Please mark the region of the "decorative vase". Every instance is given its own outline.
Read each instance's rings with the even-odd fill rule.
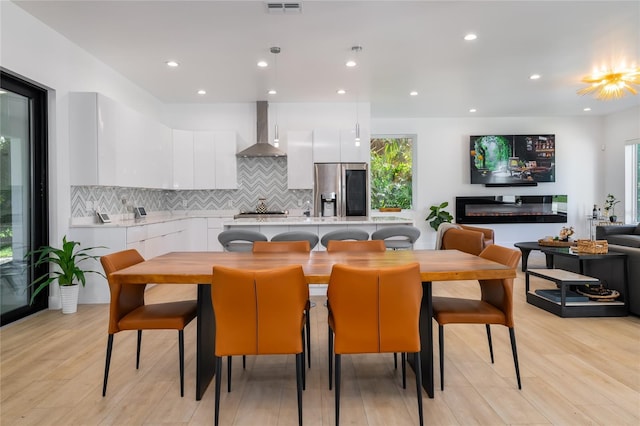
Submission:
[[[617,217],[615,214],[610,216],[610,220],[611,222],[615,222],[617,221]]]
[[[62,308],[62,313],[67,314],[76,313],[77,309],[79,290],[79,285],[75,284],[76,285],[60,286],[60,292]]]

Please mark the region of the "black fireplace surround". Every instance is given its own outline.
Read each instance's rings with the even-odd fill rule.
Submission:
[[[519,223],[567,223],[567,195],[535,195],[533,196],[488,196],[466,197],[456,197],[456,223],[465,224]]]

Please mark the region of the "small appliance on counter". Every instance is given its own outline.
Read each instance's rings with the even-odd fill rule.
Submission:
[[[101,224],[102,223],[111,223],[111,220],[107,213],[101,213],[96,211],[96,214]]]
[[[146,218],[147,214],[146,211],[144,207],[134,207],[133,210],[135,219],[142,219]]]

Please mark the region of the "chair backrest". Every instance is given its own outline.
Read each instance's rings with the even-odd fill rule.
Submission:
[[[308,299],[308,288],[301,264],[268,270],[250,271],[217,266],[213,268],[211,295],[216,325],[215,356],[262,354],[284,354],[301,353],[303,349],[301,333],[305,306]]]
[[[305,231],[291,231],[287,232],[284,232],[276,235],[271,238],[271,241],[298,241],[305,240],[309,241],[310,246],[310,250],[313,250],[319,242],[319,237],[315,234],[311,232]]]
[[[251,252],[252,250],[253,242],[258,241],[268,241],[267,237],[262,233],[255,231],[240,229],[232,229],[223,231],[217,236],[225,251],[236,252]]]
[[[311,250],[309,242],[306,239],[301,241],[255,241],[253,245],[253,253],[307,253]]]
[[[363,240],[369,240],[369,235],[366,231],[359,229],[347,229],[345,230],[338,230],[329,232],[321,238],[321,242],[322,246],[327,247],[329,241],[336,240],[354,240],[358,241]]]
[[[505,315],[505,325],[512,328],[514,324],[513,317],[513,278],[507,279],[479,280],[481,291],[481,299],[485,302],[490,304],[501,310]],[[521,257],[521,251],[508,248],[493,244],[488,246],[480,253],[480,257],[500,263],[511,268],[516,268]]]
[[[494,229],[481,227],[473,226],[458,224],[458,226],[462,229],[473,231],[478,231],[484,233],[484,247],[494,243],[495,237]]]
[[[118,323],[120,319],[135,309],[144,305],[144,293],[146,284],[118,284],[112,279],[111,274],[127,267],[143,262],[145,260],[136,249],[129,249],[102,256],[100,260],[106,275],[110,290],[109,333],[110,335],[119,331]]]
[[[327,294],[335,333],[335,353],[419,352],[420,348],[419,325],[420,308],[422,297],[422,287],[418,262],[385,268],[358,268],[345,265],[334,265],[328,286]]]
[[[362,240],[358,241],[346,240],[329,240],[327,247],[327,252],[333,253],[340,252],[383,252],[387,250],[383,240]]]
[[[396,226],[386,226],[374,231],[371,235],[371,240],[384,240],[387,248],[394,249],[401,249],[412,248],[414,243],[419,237],[421,233],[419,229],[416,227],[408,225],[400,225]]]
[[[482,232],[463,229],[451,228],[446,230],[446,231],[442,237],[441,249],[455,249],[478,256],[484,248],[484,235]]]

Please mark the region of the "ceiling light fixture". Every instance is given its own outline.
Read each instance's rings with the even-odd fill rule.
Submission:
[[[266,61],[262,60],[258,62],[257,61],[257,66],[261,68],[265,68],[269,65],[268,64]]]
[[[353,60],[348,60],[345,65],[350,68],[354,67],[358,64]]]
[[[360,136],[359,113],[359,80],[357,80],[356,85],[356,114],[355,137],[355,146],[358,147],[360,146]],[[354,52],[357,56],[362,50],[362,46],[356,45],[351,48],[352,52]],[[355,61],[354,64],[355,67]]]
[[[623,66],[619,68],[596,70],[592,75],[582,78],[582,82],[590,85],[576,92],[581,95],[590,94],[594,94],[597,99],[605,100],[620,99],[628,92],[634,95],[638,94],[636,86],[640,86],[640,67],[627,67]]]
[[[474,108],[473,108],[469,109],[470,114],[471,113],[474,113],[478,111]]]
[[[472,33],[470,33],[464,36],[464,40],[468,41],[472,41],[477,39],[477,35]]]
[[[586,112],[592,111],[591,110],[591,108],[590,107],[586,107],[582,110]]]
[[[179,63],[175,61],[171,60],[166,62],[166,65],[170,67],[178,67],[179,65]]]
[[[276,46],[270,48],[270,52],[274,55],[274,70],[275,78],[274,78],[276,88],[278,85],[278,73],[277,60],[277,56],[281,51],[280,47],[274,47]],[[273,141],[274,143],[274,147],[279,148],[279,136],[277,108],[276,106],[275,113],[275,122],[274,137]],[[278,92],[274,89],[269,91],[269,95],[274,95]]]
[[[199,95],[205,95],[207,93],[206,90],[201,90],[203,89],[197,91],[198,96]]]
[[[534,74],[530,75],[529,79],[534,80],[540,79],[541,77],[541,75],[537,74]]]
[[[412,91],[408,94],[411,96],[418,96],[418,92],[416,91]]]
[[[342,89],[338,89],[337,92],[337,94],[342,95],[346,94],[346,90]]]

